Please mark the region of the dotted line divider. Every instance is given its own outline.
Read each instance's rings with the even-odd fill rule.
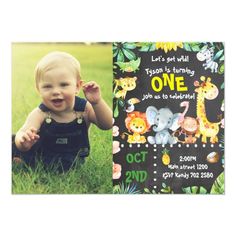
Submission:
[[[180,147],[178,148],[185,147],[196,147],[194,148],[202,147],[204,148],[208,145],[206,144],[201,144],[203,145],[195,144],[183,144],[167,145],[161,145],[153,144],[155,145],[147,144],[128,144],[129,149],[130,148],[135,147],[141,148],[140,147],[152,148],[152,146],[155,152],[157,147],[161,147],[165,148],[166,147],[171,148],[175,146]],[[207,144],[212,148],[217,147],[217,145],[220,147],[222,147],[222,144]],[[121,145],[120,143],[120,147],[123,148],[126,146],[126,145],[122,143]]]

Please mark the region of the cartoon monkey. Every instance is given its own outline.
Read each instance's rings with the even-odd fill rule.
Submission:
[[[181,123],[180,126],[180,130],[175,131],[174,134],[175,136],[179,136],[184,133],[185,137],[184,141],[178,140],[179,142],[186,143],[195,143],[197,139],[195,135],[199,133],[199,123],[198,119],[191,117],[184,117],[184,119]]]
[[[179,142],[186,143],[195,143],[197,139],[197,137],[199,133],[199,121],[197,118],[189,117],[190,116],[185,117],[185,115],[187,112],[189,108],[189,102],[185,101],[180,104],[181,107],[185,107],[185,109],[180,119],[179,120],[180,129],[174,132],[174,136],[178,137],[183,134],[185,137],[184,141],[178,139]]]

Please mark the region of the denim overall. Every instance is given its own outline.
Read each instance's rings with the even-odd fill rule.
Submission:
[[[42,124],[39,133],[40,138],[38,142],[27,152],[21,152],[20,155],[27,164],[33,166],[35,165],[36,158],[40,158],[44,165],[48,166],[52,164],[59,164],[59,169],[66,170],[73,166],[76,160],[79,158],[81,162],[84,162],[84,158],[88,156],[90,148],[88,136],[88,129],[83,117],[78,117],[71,122],[67,123],[59,123],[52,119],[49,115]],[[87,100],[75,96],[74,112],[84,112]],[[44,112],[50,114],[50,110],[43,104],[40,104],[39,108]]]

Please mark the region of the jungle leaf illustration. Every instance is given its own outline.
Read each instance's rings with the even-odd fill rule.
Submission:
[[[218,60],[220,61],[224,61],[224,55]]]
[[[189,194],[206,194],[207,192],[207,191],[204,187],[200,186],[188,186],[190,187],[182,188],[182,189],[184,193]]]
[[[225,73],[224,72],[224,64],[220,65],[220,66],[218,70],[218,73],[221,74]]]
[[[122,107],[124,107],[125,103],[123,100],[119,99],[119,105]]]
[[[113,188],[113,194],[140,194],[141,192],[141,191],[136,189],[136,185],[125,185],[123,182],[118,185],[115,185]]]
[[[124,55],[122,50],[121,50],[118,52],[117,61],[123,62],[124,60]]]
[[[133,43],[128,43],[116,42],[118,43],[113,43],[113,57],[116,57],[117,55],[117,62],[124,62],[126,57],[129,61],[137,59],[135,53],[130,50],[136,48],[136,45]]]
[[[192,51],[196,52],[200,51],[200,49],[199,45],[193,45],[192,47]]]
[[[142,193],[147,194],[156,194],[158,193],[154,190],[150,191],[148,188],[144,188],[144,192]]]
[[[224,172],[222,172],[217,178],[212,186],[210,193],[213,194],[224,194]]]
[[[134,60],[136,57],[134,53],[132,51],[128,49],[124,49],[122,50],[125,56],[130,60]]]
[[[134,43],[127,42],[123,44],[126,49],[135,49],[136,48],[136,44]]]
[[[170,187],[171,186],[168,186],[164,183],[162,183],[162,186],[161,193],[173,193],[173,192]]]
[[[138,50],[142,52],[155,51],[156,48],[155,43],[143,42],[141,43],[136,43],[136,46],[141,48]]]
[[[184,49],[187,51],[191,51],[191,48],[189,44],[188,43],[184,43]]]
[[[164,183],[162,183],[162,188],[160,192],[156,192],[155,190],[150,191],[148,188],[144,188],[144,193],[149,194],[165,193],[169,194],[170,193],[174,193],[173,190],[171,190],[170,186],[168,186]]]
[[[213,59],[214,61],[221,57],[224,52],[223,48],[222,50],[218,51],[215,55]]]
[[[204,187],[200,186],[200,188],[199,193],[202,194],[206,194],[207,192],[207,191]]]
[[[222,49],[224,49],[224,43],[220,42],[217,42],[213,43],[213,45],[216,49],[217,48],[218,51]]]
[[[113,113],[115,119],[116,118],[119,116],[118,101],[117,100],[114,111]]]
[[[200,51],[202,46],[203,46],[202,43],[199,43],[192,42],[188,43],[184,43],[183,45],[183,48],[187,51],[191,51],[196,52]]]
[[[148,188],[144,188],[144,193],[150,194],[151,193],[149,189]]]
[[[171,193],[171,191],[170,187],[165,188],[161,189],[161,192],[164,193]]]
[[[222,83],[220,88],[223,89],[224,89],[224,83]]]

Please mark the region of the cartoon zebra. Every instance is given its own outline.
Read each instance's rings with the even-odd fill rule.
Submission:
[[[204,47],[205,48],[203,48],[198,52],[196,56],[199,61],[205,61],[207,62],[203,64],[205,70],[210,69],[211,69],[212,74],[213,72],[217,73],[218,65],[218,63],[216,62],[214,62],[214,51],[213,47],[209,49]]]

